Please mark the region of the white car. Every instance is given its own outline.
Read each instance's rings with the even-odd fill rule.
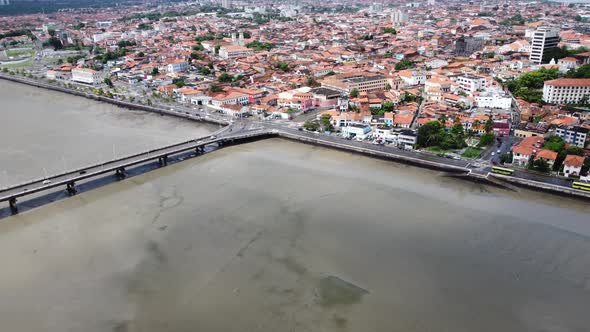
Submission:
[[[50,184],[51,182],[51,180],[45,180],[41,183],[44,185]]]
[[[493,152],[492,151],[491,156],[495,156],[495,152]]]

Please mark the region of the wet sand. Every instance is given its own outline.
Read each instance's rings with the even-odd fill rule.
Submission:
[[[0,221],[0,318],[4,330],[17,331],[451,331],[586,331],[590,325],[590,206],[586,203],[529,191],[511,192],[445,177],[440,173],[276,139],[235,146],[107,186]]]

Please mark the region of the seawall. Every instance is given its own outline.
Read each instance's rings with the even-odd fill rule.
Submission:
[[[375,158],[393,161],[425,168],[448,172],[447,176],[485,184],[503,188],[509,190],[516,191],[518,187],[524,187],[530,189],[539,190],[550,193],[564,196],[573,197],[586,200],[590,200],[590,192],[575,189],[566,187],[509,176],[505,176],[493,173],[485,174],[476,173],[467,168],[400,155],[364,148],[322,140],[318,138],[313,138],[305,136],[301,136],[286,132],[280,131],[279,137],[303,143],[331,148],[343,151],[356,153]]]
[[[199,122],[204,122],[219,125],[228,125],[228,121],[209,118],[195,117],[184,113],[176,112],[152,106],[133,103],[122,100],[118,100],[110,98],[104,96],[100,96],[84,92],[53,85],[34,80],[24,78],[13,75],[9,75],[2,73],[0,75],[0,79],[4,79],[10,81],[46,89],[56,91],[86,98],[115,105],[121,107],[129,109],[145,111],[162,115],[167,115]]]
[[[308,144],[326,147],[344,151],[356,153],[376,158],[394,161],[430,169],[444,171],[452,173],[462,173],[467,174],[470,170],[463,167],[445,164],[397,154],[380,151],[372,149],[359,147],[355,146],[322,140],[320,139],[297,135],[280,130],[279,137]]]

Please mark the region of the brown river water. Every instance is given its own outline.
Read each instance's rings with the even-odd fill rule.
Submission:
[[[451,332],[496,331],[590,331],[590,203],[524,190],[512,192],[450,178],[436,172],[277,139],[271,139],[227,148],[121,181],[0,220],[0,322],[2,331],[119,331],[447,331]],[[0,81],[0,186],[127,153],[203,135],[218,128],[127,110],[70,96]]]

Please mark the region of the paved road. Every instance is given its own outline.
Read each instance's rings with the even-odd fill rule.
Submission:
[[[398,155],[406,157],[413,158],[459,167],[467,168],[470,162],[465,160],[458,160],[450,159],[429,154],[402,150],[394,147],[374,144],[352,140],[347,140],[335,134],[329,135],[313,133],[313,132],[302,131],[288,126],[271,123],[266,125],[267,127],[297,135],[322,140],[328,142],[342,144],[354,147],[361,148]]]

